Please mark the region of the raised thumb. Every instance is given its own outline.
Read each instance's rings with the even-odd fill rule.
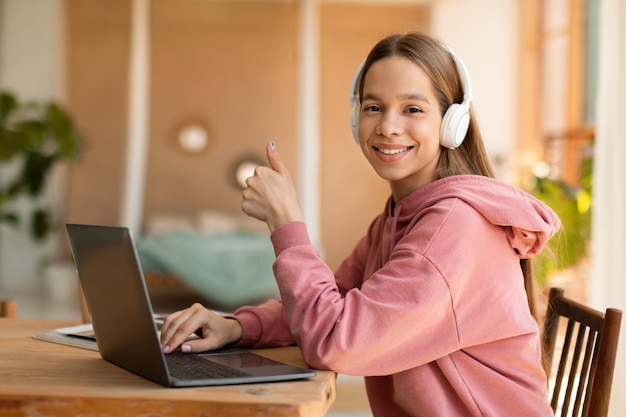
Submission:
[[[288,172],[284,164],[280,155],[276,149],[275,143],[273,141],[267,144],[266,151],[267,157],[270,167],[275,171],[282,174]]]

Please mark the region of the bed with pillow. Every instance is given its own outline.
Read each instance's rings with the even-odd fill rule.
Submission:
[[[197,295],[198,301],[204,302],[208,307],[230,311],[242,305],[257,304],[270,298],[278,298],[278,289],[272,273],[272,267],[275,257],[268,232],[249,222],[223,214],[212,212],[206,212],[191,220],[161,216],[153,219],[148,223],[145,233],[137,239],[137,250],[150,292],[159,292],[163,298],[169,292],[173,295],[183,289],[188,289]]]

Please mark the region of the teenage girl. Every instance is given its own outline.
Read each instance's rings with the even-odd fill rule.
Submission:
[[[352,123],[359,148],[378,175],[388,181],[392,195],[352,252],[333,273],[310,243],[297,201],[293,182],[273,142],[266,147],[269,167],[261,167],[248,179],[242,202],[242,211],[268,224],[276,255],[274,270],[282,301],[271,300],[260,306],[239,308],[231,318],[218,316],[198,304],[168,316],[162,330],[162,345],[166,354],[179,347],[185,352],[197,352],[232,344],[254,347],[297,344],[310,367],[364,376],[370,404],[375,416],[464,416],[552,416],[552,412],[546,400],[546,376],[542,368],[539,329],[533,314],[529,258],[538,253],[561,225],[553,210],[523,191],[494,179],[471,104],[471,79],[462,62],[452,51],[425,33],[407,33],[384,38],[372,49],[355,79]],[[187,337],[196,331],[201,337],[188,342]]]

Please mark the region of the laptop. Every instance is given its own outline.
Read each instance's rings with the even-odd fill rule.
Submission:
[[[132,233],[128,228],[90,225],[66,224],[72,253],[91,317],[97,346],[102,358],[142,377],[168,387],[207,386],[296,380],[315,376],[315,371],[297,367],[266,358],[243,349],[229,348],[201,353],[183,353],[178,351],[165,355],[162,350],[157,326]]]

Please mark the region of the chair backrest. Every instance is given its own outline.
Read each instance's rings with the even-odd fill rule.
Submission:
[[[550,288],[548,303],[542,338],[544,350],[544,364],[552,386],[550,402],[556,416],[607,417],[622,314],[620,310],[609,308],[604,313],[565,297],[562,288]],[[555,350],[557,339],[563,342],[558,362],[554,362],[558,354]],[[561,316],[566,320],[567,328],[558,329]]]
[[[11,300],[4,300],[0,301],[0,318],[16,318],[17,314],[17,306],[15,302]]]

